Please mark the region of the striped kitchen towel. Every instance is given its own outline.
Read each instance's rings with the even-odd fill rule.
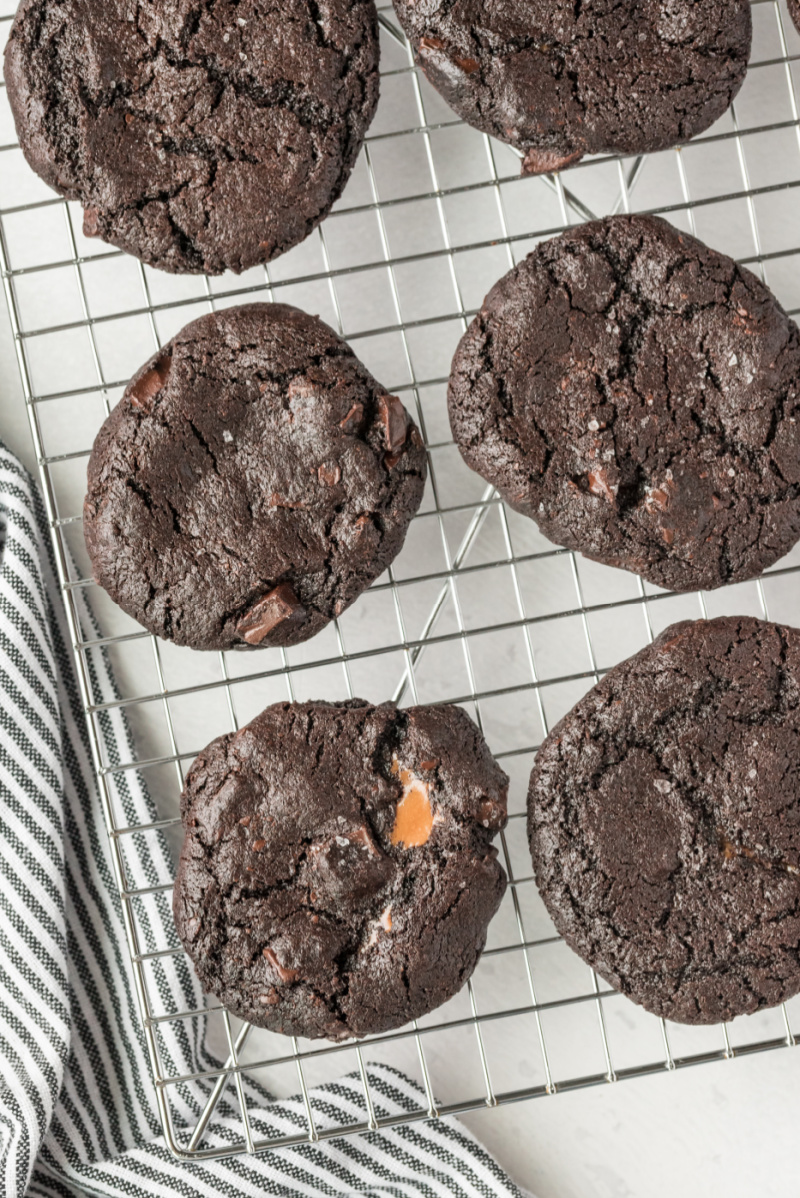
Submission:
[[[64,617],[58,593],[46,521],[39,493],[16,459],[0,445],[0,989],[0,1170],[5,1198],[38,1195],[254,1196],[389,1195],[405,1198],[523,1198],[520,1191],[468,1131],[454,1119],[419,1122],[389,1130],[219,1161],[183,1164],[170,1153],[161,1131],[126,953],[124,931]],[[162,1050],[172,1072],[183,1075],[219,1067],[204,1043],[205,1017],[160,1025]],[[250,1080],[243,1091],[254,1138],[266,1138],[306,1127],[302,1098],[274,1102]],[[356,1073],[311,1093],[320,1131],[345,1125],[364,1116],[363,1089]],[[378,1117],[420,1108],[421,1090],[412,1080],[385,1065],[369,1065],[368,1072]],[[131,885],[146,886],[170,868],[166,843],[152,834],[131,839],[128,859]],[[178,994],[185,1010],[203,1007],[202,994],[182,955],[157,960],[155,983],[163,994]],[[155,811],[139,777],[120,772],[116,797],[130,823],[150,823]],[[225,1092],[217,1105],[202,1146],[223,1146],[242,1134],[236,1097]],[[110,762],[131,760],[132,746],[120,709],[109,710],[101,731]],[[209,1090],[199,1081],[183,1084],[175,1098],[178,1126],[193,1127]],[[163,893],[146,897],[141,918],[155,933],[172,934],[171,911]],[[93,687],[109,698],[115,693],[106,658],[99,650],[90,664]]]

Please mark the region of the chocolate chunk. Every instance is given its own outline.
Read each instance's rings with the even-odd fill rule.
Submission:
[[[283,983],[290,983],[296,981],[300,975],[299,971],[284,967],[278,959],[274,951],[271,948],[267,947],[262,950],[262,954],[274,969]]]
[[[544,147],[532,147],[526,153],[522,162],[522,175],[538,175],[557,172],[570,166],[581,159],[583,154],[582,150],[570,151],[560,151]]]
[[[128,397],[131,404],[135,407],[149,411],[152,405],[152,401],[165,387],[169,378],[172,364],[172,357],[170,353],[166,353],[161,357],[143,374],[134,383],[128,391]]]
[[[351,434],[355,432],[363,419],[364,409],[364,405],[359,402],[352,405],[347,414],[340,423],[339,426],[345,433]]]
[[[281,624],[289,620],[302,621],[305,617],[305,610],[298,600],[290,584],[284,583],[276,587],[258,601],[237,624],[237,634],[251,645],[259,645],[270,632]]]
[[[405,443],[408,430],[408,416],[401,400],[395,396],[383,394],[378,397],[378,411],[383,425],[385,442],[388,450],[393,453]]]
[[[96,207],[90,206],[84,209],[83,220],[83,233],[86,238],[93,238],[99,236],[99,211]]]
[[[318,471],[318,477],[320,482],[328,486],[334,486],[341,480],[341,469],[338,464],[328,465],[324,464],[319,466]]]
[[[592,494],[599,496],[605,499],[610,503],[614,503],[615,497],[613,491],[609,485],[607,473],[604,469],[599,468],[588,473],[587,477],[589,488]]]

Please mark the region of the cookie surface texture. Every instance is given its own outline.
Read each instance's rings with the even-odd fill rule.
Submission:
[[[528,827],[536,881],[556,927],[571,947],[616,988],[658,1016],[691,1024],[713,1023],[776,1005],[800,991],[800,631],[750,618],[725,618],[671,626],[649,647],[614,669],[553,729],[537,756],[530,783]]]
[[[373,0],[333,0],[321,6],[307,0],[74,0],[22,0],[5,54],[5,77],[21,145],[28,163],[56,191],[83,204],[85,235],[98,236],[153,266],[172,272],[219,274],[228,269],[238,272],[269,261],[304,239],[329,211],[349,177],[378,101],[378,28]]]
[[[508,504],[534,519],[547,539],[607,564],[634,571],[658,586],[678,591],[712,588],[752,578],[790,551],[800,535],[800,333],[773,295],[752,273],[656,217],[620,216],[586,224],[542,244],[494,287],[456,350],[449,388],[449,410],[454,437],[468,465],[497,487]]]
[[[409,523],[421,501],[426,474],[426,455],[418,432],[399,399],[385,392],[342,340],[318,319],[283,304],[259,304],[222,310],[194,321],[138,372],[97,436],[89,464],[84,533],[96,580],[127,613],[156,635],[198,649],[253,648],[304,642],[342,612],[379,576],[401,549]]]
[[[507,880],[491,841],[506,822],[507,777],[491,756],[478,729],[462,709],[445,705],[399,711],[390,703],[375,708],[358,700],[340,704],[284,704],[270,707],[241,732],[218,739],[201,753],[188,775],[182,800],[185,837],[174,895],[175,924],[205,989],[241,1018],[285,1034],[339,1040],[397,1028],[449,1000],[470,977],[485,942],[487,925],[501,903]]]
[[[557,170],[590,153],[647,153],[685,142],[709,127],[725,112],[744,81],[751,44],[751,18],[748,0],[595,0],[577,5],[567,0],[394,0],[395,10],[427,78],[464,121],[512,145],[524,154],[524,172],[535,173]]]

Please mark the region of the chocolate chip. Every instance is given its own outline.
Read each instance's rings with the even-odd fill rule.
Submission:
[[[408,428],[407,414],[401,400],[397,396],[381,395],[378,400],[379,415],[384,427],[384,437],[388,451],[393,453],[405,444]]]
[[[484,827],[491,828],[499,827],[503,826],[506,816],[504,807],[500,804],[489,798],[484,798],[479,805],[477,816],[478,820]]]
[[[237,634],[250,645],[259,645],[270,632],[279,625],[290,619],[300,620],[305,618],[305,610],[299,602],[291,585],[284,582],[264,596],[242,617],[237,626]]]
[[[350,834],[348,838],[351,842],[359,843],[365,849],[373,856],[378,857],[382,855],[367,827],[362,825],[358,830]]]
[[[671,496],[668,490],[664,489],[653,489],[648,495],[645,501],[646,508],[651,511],[655,509],[666,512],[670,506]]]
[[[172,363],[171,354],[167,354],[162,357],[134,384],[129,393],[129,399],[132,406],[146,411],[150,409],[153,400],[163,389],[166,385],[170,374]]]

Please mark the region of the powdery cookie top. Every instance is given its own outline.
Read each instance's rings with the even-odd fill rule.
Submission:
[[[23,0],[11,31],[5,58],[5,78],[22,148],[30,165],[52,188],[84,205],[86,235],[99,236],[154,266],[173,272],[239,272],[274,258],[302,240],[329,211],[349,177],[379,99],[377,13],[371,0],[333,0],[320,6],[311,0],[84,0]]]
[[[191,323],[135,376],[96,439],[89,465],[83,528],[96,579],[124,610],[156,635],[199,649],[288,645],[308,639],[346,609],[396,557],[423,494],[427,461],[420,436],[399,399],[386,393],[340,338],[318,319],[282,304],[257,304],[220,311]]]
[[[485,942],[487,926],[500,904],[507,882],[491,840],[506,823],[507,777],[491,756],[479,731],[463,710],[447,705],[398,711],[392,703],[375,708],[358,700],[342,704],[309,703],[271,706],[241,732],[218,739],[201,753],[188,775],[182,802],[185,836],[174,893],[176,928],[205,989],[241,1018],[285,1034],[338,1039],[387,1031],[422,1015],[450,999],[470,977]]]
[[[728,107],[744,81],[751,44],[751,20],[749,0],[598,0],[582,5],[569,0],[394,0],[395,10],[427,77],[460,116],[477,128],[510,143],[525,153],[523,170],[530,173],[556,170],[587,155],[602,152],[639,153],[660,150],[687,141],[710,126]]]
[[[687,1023],[711,1023],[774,1005],[800,992],[800,631],[743,617],[679,624],[667,629],[653,645],[611,671],[552,731],[537,756],[529,791],[529,835],[537,883],[552,918],[569,945],[615,987],[657,1015]]]
[[[676,590],[716,587],[754,577],[791,549],[800,534],[800,333],[771,293],[752,273],[655,217],[614,217],[582,226],[542,244],[493,288],[459,346],[452,369],[448,403],[454,436],[467,463],[495,486],[515,509],[532,517],[550,540],[600,561],[634,571],[659,586]]]

